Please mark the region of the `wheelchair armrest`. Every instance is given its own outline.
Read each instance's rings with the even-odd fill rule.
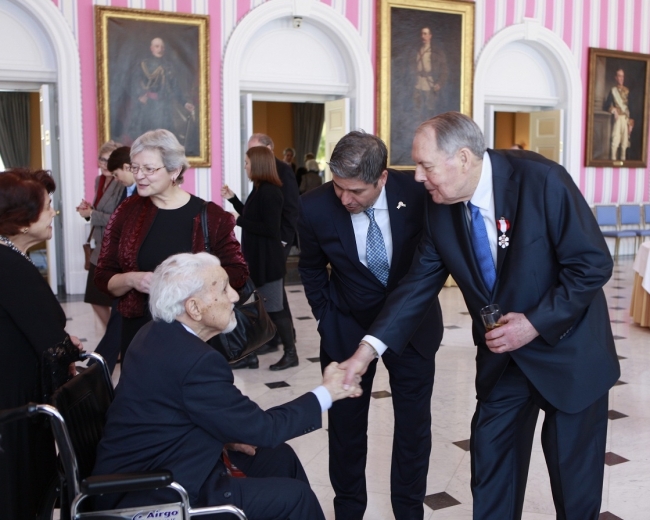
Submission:
[[[173,477],[172,472],[163,470],[158,472],[128,473],[107,475],[91,476],[82,480],[80,487],[81,492],[87,495],[99,495],[113,493],[121,493],[155,489],[167,486],[173,482]]]

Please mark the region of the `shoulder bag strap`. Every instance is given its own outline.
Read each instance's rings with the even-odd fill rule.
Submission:
[[[207,208],[208,202],[204,200],[200,215],[202,231],[204,240],[204,248],[206,252],[210,253],[210,247],[208,227],[207,219]]]

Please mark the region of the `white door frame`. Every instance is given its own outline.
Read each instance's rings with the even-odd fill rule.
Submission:
[[[243,91],[240,73],[240,66],[244,59],[249,44],[265,25],[278,19],[298,17],[318,25],[321,30],[330,37],[341,53],[350,63],[349,71],[352,76],[349,80],[350,90],[346,93],[337,92],[337,97],[351,97],[354,101],[351,115],[353,128],[364,128],[371,132],[374,127],[374,72],[370,56],[362,39],[355,27],[344,17],[326,4],[309,0],[274,0],[260,5],[249,12],[236,27],[230,37],[224,54],[223,73],[223,181],[233,189],[241,185],[242,166],[241,166],[242,154],[239,131],[241,127],[240,114],[240,95]],[[293,92],[296,86],[288,82],[287,85],[275,85],[279,92]],[[255,94],[252,99],[259,99]],[[265,98],[270,95],[266,91]],[[300,95],[295,93],[296,99]]]
[[[478,57],[475,68],[473,114],[474,120],[483,129],[492,123],[485,120],[486,109],[493,105],[498,105],[502,111],[504,105],[515,105],[519,107],[530,107],[551,106],[564,110],[565,117],[563,134],[565,139],[563,144],[564,154],[562,162],[577,185],[579,186],[582,136],[583,130],[581,122],[583,102],[582,83],[577,62],[570,49],[562,39],[550,30],[542,26],[538,20],[525,19],[522,23],[516,24],[503,29],[494,35],[485,46]],[[533,46],[546,58],[550,69],[554,74],[555,83],[560,87],[560,97],[553,103],[536,98],[528,98],[525,93],[515,99],[496,98],[487,94],[485,88],[491,63],[503,49],[513,42],[520,42]]]
[[[40,78],[37,71],[4,71],[0,80],[36,83],[55,83],[58,100],[58,121],[62,123],[58,128],[58,135],[51,137],[58,139],[61,185],[56,188],[61,190],[63,210],[63,236],[65,279],[66,293],[84,293],[87,274],[83,266],[85,260],[80,247],[84,240],[84,221],[75,214],[74,209],[84,194],[83,157],[83,135],[81,101],[81,85],[80,62],[77,44],[67,21],[51,0],[9,0],[39,24],[51,45],[51,52],[55,54],[56,65],[55,78],[49,73]]]

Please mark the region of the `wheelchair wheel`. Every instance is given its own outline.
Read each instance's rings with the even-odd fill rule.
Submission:
[[[52,480],[43,496],[42,502],[37,516],[37,520],[57,520],[55,519],[66,520],[69,518],[69,512],[59,511],[60,505],[61,487],[59,477],[57,476]]]

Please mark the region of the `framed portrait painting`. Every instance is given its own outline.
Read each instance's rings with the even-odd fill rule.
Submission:
[[[139,135],[149,130],[163,128],[172,131],[181,143],[192,166],[210,166],[208,71],[209,57],[208,16],[95,6],[99,124],[99,144],[111,139],[129,146]]]
[[[587,111],[586,166],[647,168],[650,68],[650,55],[596,48],[589,48],[588,102]]]
[[[473,63],[474,3],[448,0],[378,0],[380,13],[379,62],[379,87],[378,118],[379,136],[386,142],[389,152],[389,166],[397,168],[412,168],[411,147],[414,132],[420,123],[438,114],[449,111],[458,111],[471,116]]]

